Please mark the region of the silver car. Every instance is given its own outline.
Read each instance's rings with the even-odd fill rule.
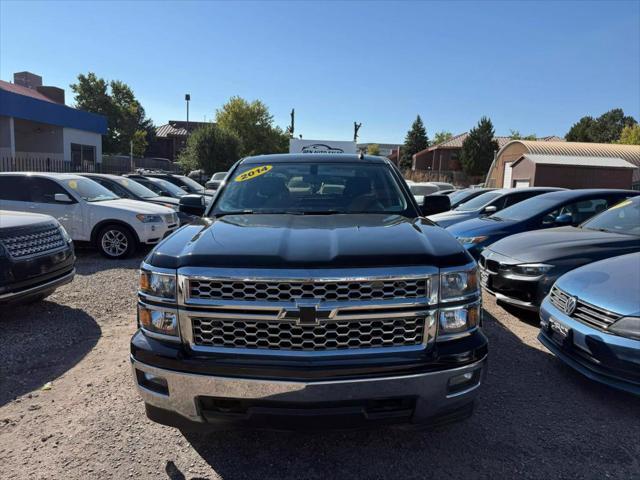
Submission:
[[[569,272],[558,279],[540,308],[541,330],[538,337],[542,344],[565,363],[589,378],[621,390],[640,396],[640,253],[632,253],[589,264]]]

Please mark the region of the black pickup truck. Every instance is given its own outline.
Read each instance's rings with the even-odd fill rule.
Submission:
[[[417,205],[395,165],[381,157],[329,154],[259,155],[241,160],[232,169],[225,184],[210,206],[203,207],[201,197],[185,197],[181,202],[184,209],[204,216],[192,225],[185,226],[157,245],[141,265],[138,299],[138,329],[131,341],[131,359],[134,376],[149,419],[183,429],[222,429],[242,427],[277,429],[354,428],[382,424],[437,425],[468,418],[486,369],[487,340],[481,329],[481,308],[475,261],[452,236],[423,216],[447,207],[447,196]]]

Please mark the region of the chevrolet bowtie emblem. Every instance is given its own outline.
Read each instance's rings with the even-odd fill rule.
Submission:
[[[318,312],[318,302],[313,300],[299,300],[295,302],[295,309],[291,309],[287,308],[283,309],[279,316],[282,319],[286,319],[290,320],[295,319],[297,324],[302,325],[318,325],[320,317],[324,318],[328,318],[329,312],[326,311]]]

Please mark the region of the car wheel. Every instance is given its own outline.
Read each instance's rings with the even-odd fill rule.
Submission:
[[[97,238],[97,246],[101,254],[107,258],[118,259],[126,258],[134,252],[136,247],[136,240],[127,228],[119,225],[109,225],[101,230]]]

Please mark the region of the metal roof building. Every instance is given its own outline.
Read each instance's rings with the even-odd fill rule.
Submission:
[[[554,141],[541,142],[521,140],[513,140],[502,147],[498,152],[488,172],[485,183],[489,187],[512,187],[514,179],[512,169],[514,163],[524,156],[539,155],[555,157],[554,164],[558,166],[576,166],[576,157],[605,158],[623,160],[635,167],[632,171],[632,182],[635,188],[640,188],[640,146],[632,145],[606,144]],[[555,181],[567,183],[559,186],[568,186],[574,181],[569,178],[568,171],[557,170],[555,174],[560,177]],[[600,173],[609,168],[613,168],[613,163],[608,165],[599,165]],[[587,164],[581,166],[587,169]]]

